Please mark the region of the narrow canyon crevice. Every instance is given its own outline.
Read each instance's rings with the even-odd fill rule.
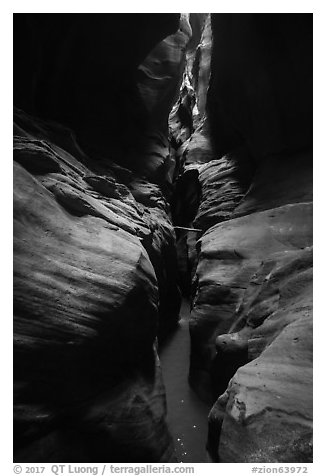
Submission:
[[[312,453],[312,14],[175,14],[14,14],[14,461],[21,462],[310,462]]]
[[[159,353],[167,399],[167,423],[173,438],[176,451],[176,457],[179,462],[188,463],[186,462],[199,463],[208,462],[209,458],[206,449],[206,444],[208,428],[208,415],[211,405],[201,400],[198,396],[191,388],[188,381],[190,350],[189,320],[190,316],[190,304],[188,300],[184,298],[180,311],[180,318],[177,329],[172,333],[167,340],[162,343]]]

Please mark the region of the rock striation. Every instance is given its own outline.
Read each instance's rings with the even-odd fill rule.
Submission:
[[[162,340],[178,320],[180,303],[174,230],[171,222],[168,200],[171,195],[174,162],[169,153],[167,118],[181,84],[187,44],[193,34],[188,15],[170,14],[116,14],[112,15],[16,14],[14,21],[14,104],[20,108],[15,110],[14,141],[14,323],[15,346],[14,461],[72,461],[163,462],[175,460],[173,444],[165,422],[166,410],[165,394],[156,348],[157,337]]]
[[[82,153],[65,128],[38,120],[18,110],[15,115],[16,123],[14,141],[14,358],[15,397],[14,416],[15,440],[15,461],[174,461],[174,450],[165,422],[166,409],[164,388],[156,352],[156,336],[165,334],[178,318],[180,299],[176,279],[175,239],[166,202],[158,186],[108,161],[101,165]]]
[[[231,157],[227,156],[199,168],[199,180],[202,185],[202,200],[194,223],[206,231],[197,244],[198,261],[193,282],[194,292],[190,327],[192,339],[190,381],[201,396],[207,400],[218,398],[210,413],[208,447],[213,458],[221,462],[306,462],[312,459],[312,198],[311,153],[303,153],[290,157],[271,158],[272,164],[261,164],[251,178],[250,189],[246,192],[250,175],[240,154],[233,156],[243,168],[247,183],[237,181],[234,167],[230,167]],[[295,162],[297,168],[292,177],[288,172]],[[271,183],[273,165],[277,180]],[[207,178],[210,171],[211,181]]]
[[[183,141],[177,152],[183,165],[184,175],[179,179],[181,191],[187,177],[194,177],[188,188],[184,204],[180,198],[177,216],[184,217],[183,225],[195,228],[198,232],[183,238],[182,259],[191,277],[192,308],[190,325],[191,341],[190,383],[202,399],[214,403],[209,416],[208,452],[215,462],[308,462],[312,460],[312,200],[311,103],[312,95],[311,40],[312,24],[310,15],[298,15],[214,14],[211,18],[213,41],[211,64],[211,76],[207,98],[207,118],[203,117],[192,134]]]
[[[311,462],[312,456],[312,15],[306,14],[117,14],[111,15],[15,14],[14,27],[14,155],[14,458],[15,462],[175,462],[175,451],[166,423],[166,399],[156,345],[178,321],[181,291],[191,297],[191,351],[189,381],[195,391],[211,404],[207,448],[213,462]]]
[[[187,14],[142,14],[47,15],[17,15],[15,17],[15,68],[14,101],[16,106],[39,117],[54,120],[67,126],[75,132],[79,144],[94,158],[108,157],[113,161],[160,185],[166,195],[170,192],[174,164],[169,152],[167,119],[171,108],[177,97],[182,78],[185,63],[186,47],[192,35],[192,31]],[[26,48],[26,36],[32,44]]]

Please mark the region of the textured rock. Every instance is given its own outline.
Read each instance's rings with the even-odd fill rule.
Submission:
[[[179,148],[176,155],[187,174],[197,172],[198,176],[185,193],[191,206],[180,200],[176,215],[188,217],[188,224],[203,232],[196,244],[194,234],[183,238],[187,245],[188,261],[192,266],[191,360],[190,381],[194,389],[206,400],[215,402],[209,416],[208,450],[213,460],[223,462],[309,462],[312,458],[312,136],[312,16],[307,15],[214,14],[211,19],[213,39],[211,74],[207,99],[207,120],[204,114],[193,133]],[[202,68],[194,62],[196,77],[205,77],[205,63]],[[195,201],[193,190],[199,183],[200,189]],[[194,90],[199,105],[200,90],[197,85]],[[194,218],[195,202],[199,208]]]
[[[290,251],[286,254],[281,253],[268,276],[264,278],[264,272],[258,278],[265,279],[258,294],[249,306],[244,323],[235,327],[240,330],[232,336],[242,334],[247,344],[248,359],[255,359],[251,363],[240,368],[230,382],[227,391],[220,397],[210,413],[211,453],[219,456],[220,462],[312,462],[312,261],[311,250],[308,248],[300,252]],[[221,345],[229,346],[227,341]],[[224,336],[219,336],[221,342]],[[229,351],[234,354],[234,348]]]
[[[138,179],[119,167],[101,166],[88,157],[88,167],[53,140],[57,134],[59,143],[67,140],[66,128],[59,134],[60,126],[50,132],[51,126],[18,111],[16,131],[21,133],[14,137],[14,301],[15,461],[173,461],[173,447],[165,422],[165,396],[155,347],[159,316],[162,332],[177,319],[180,300],[175,280],[174,233],[167,214],[167,205],[157,186]],[[69,150],[79,150],[77,146],[70,144]],[[119,174],[125,183],[119,183]]]
[[[210,73],[211,31],[209,14],[190,14],[189,19],[192,30],[192,36],[187,45],[186,54],[185,70],[178,100],[173,107],[169,116],[169,133],[171,146],[170,151],[174,156],[176,165],[174,175],[175,179],[173,196],[171,202],[171,208],[174,225],[193,228],[193,221],[196,215],[199,204],[201,190],[198,178],[199,167],[197,162],[207,162],[214,158],[205,113],[206,95]],[[189,237],[186,231],[177,230],[177,244],[178,266],[180,287],[185,295],[190,296],[191,290],[191,278],[196,261],[195,242],[198,233],[192,232]]]
[[[313,197],[312,191],[313,185],[312,150],[305,149],[290,153],[284,153],[269,157],[255,169],[255,175],[247,194],[234,211],[234,216],[248,215],[253,212],[260,211],[287,204],[312,201]]]
[[[182,80],[186,56],[186,48],[192,33],[187,14],[182,14],[180,21],[179,28],[177,32],[165,38],[153,48],[149,54],[138,67],[138,87],[145,106],[149,114],[154,120],[153,126],[166,129],[167,127],[167,118],[170,112],[173,102],[176,100]]]
[[[241,190],[234,178],[234,169],[230,171],[230,158],[226,156],[218,161],[219,173],[211,175],[212,181],[204,181],[203,197],[195,223],[207,217],[218,222],[209,228],[196,245],[199,253],[195,279],[196,292],[194,297],[191,321],[192,349],[190,376],[193,386],[206,399],[220,396],[210,413],[209,423],[210,427],[208,443],[211,456],[221,462],[283,462],[310,461],[312,457],[312,280],[312,219],[311,156],[305,152],[296,156],[272,158],[270,163],[264,163],[258,167],[248,192],[241,197]],[[202,167],[200,176],[216,166],[213,162]],[[223,191],[224,187],[231,192],[230,198]],[[211,187],[211,192],[205,195],[205,187]],[[222,175],[224,181],[222,187],[218,177]],[[221,174],[223,161],[226,175]],[[288,173],[292,163],[293,173]],[[215,192],[215,201],[210,201]],[[245,162],[237,162],[245,167]]]
[[[192,33],[187,14],[182,14],[180,20],[179,29],[173,34],[165,38],[153,48],[137,69],[137,82],[136,86],[142,107],[149,119],[147,124],[140,133],[138,138],[130,145],[128,165],[152,181],[161,185],[168,196],[170,196],[171,188],[167,185],[172,183],[175,166],[174,159],[169,150],[168,131],[168,117],[173,104],[176,100],[182,80],[183,72],[185,66],[186,48]],[[135,123],[137,111],[130,111],[135,117]]]
[[[15,163],[15,315],[15,379],[17,386],[15,401],[15,460],[66,461],[169,461],[174,459],[172,443],[165,424],[165,397],[155,346],[157,336],[162,339],[178,319],[180,297],[177,281],[175,237],[166,200],[170,197],[175,163],[169,153],[167,118],[182,81],[186,47],[192,32],[187,15],[172,14],[50,15],[15,15],[14,62],[15,66],[14,103],[28,112],[43,118],[36,119],[21,111],[16,112],[14,155]],[[80,147],[69,127],[75,131]]]
[[[194,222],[194,226],[205,231],[213,225],[226,220],[232,216],[232,214],[247,192],[251,183],[255,169],[255,165],[247,150],[243,149],[229,154],[220,159],[215,160],[211,160],[206,164],[198,166],[199,174],[199,181],[201,188],[201,199]]]
[[[53,119],[70,127],[75,131],[79,142],[97,160],[108,159],[132,170],[153,182],[159,184],[167,197],[171,194],[171,184],[175,166],[173,158],[169,153],[168,130],[167,120],[171,108],[177,97],[183,74],[186,48],[192,33],[187,14],[142,14],[72,15],[30,15],[15,16],[15,105],[46,119]],[[24,39],[27,35],[35,48],[25,48]],[[22,76],[27,79],[22,85]]]
[[[248,303],[256,297],[261,283],[265,278],[261,273],[268,275],[281,258],[279,253],[283,252],[285,257],[293,256],[293,249],[300,249],[311,245],[312,236],[311,229],[311,207],[307,204],[288,205],[274,209],[227,221],[209,229],[199,242],[200,249],[199,262],[196,272],[198,283],[192,316],[192,326],[194,337],[201,335],[200,328],[205,329],[206,334],[211,335],[210,344],[206,343],[206,355],[210,361],[214,353],[215,342],[216,336],[228,331],[244,319],[242,311],[252,313],[252,319],[265,319],[270,311],[270,306],[274,305],[273,297],[261,295],[257,300],[254,310],[247,310]],[[267,299],[267,303],[260,305],[259,299]]]
[[[177,152],[180,157],[181,163],[186,165],[200,163],[206,163],[216,158],[216,155],[213,149],[212,144],[208,123],[205,116],[194,132],[188,140],[184,142]]]
[[[192,75],[194,88],[196,92],[198,115],[201,120],[206,114],[206,108],[207,90],[209,85],[211,56],[212,39],[211,22],[211,15],[207,15],[205,18],[204,24],[202,28],[200,42],[197,47],[192,67]]]
[[[169,117],[170,138],[172,147],[176,150],[176,161],[178,166],[177,171],[180,172],[184,164],[189,164],[199,162],[206,162],[215,158],[212,149],[206,117],[206,98],[210,75],[211,39],[211,27],[209,14],[190,14],[190,23],[193,29],[191,39],[187,45],[185,71],[178,101],[174,106]]]
[[[181,89],[178,101],[174,106],[169,117],[169,132],[172,146],[177,150],[182,144],[188,140],[193,132],[193,109],[196,102],[195,93],[190,84],[184,83]]]
[[[15,357],[15,461],[170,461],[174,459],[172,443],[165,423],[165,397],[156,350],[156,337],[163,337],[177,320],[180,300],[177,283],[175,235],[169,218],[169,202],[174,192],[171,210],[176,225],[194,227],[203,231],[176,231],[180,282],[185,292],[192,295],[190,383],[203,398],[215,403],[209,415],[208,449],[213,460],[224,462],[311,462],[312,386],[311,360],[312,204],[311,152],[312,134],[312,15],[208,14],[38,15],[15,15],[14,56],[14,104],[47,120],[42,121],[17,112],[15,130],[14,305]],[[81,150],[69,128],[48,121],[53,119],[75,129]]]

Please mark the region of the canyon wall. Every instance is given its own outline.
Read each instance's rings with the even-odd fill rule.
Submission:
[[[306,14],[68,14],[15,14],[14,23],[14,325],[14,459],[18,462],[175,462],[173,443],[167,428],[165,392],[156,346],[178,322],[180,289],[191,298],[191,349],[189,381],[193,389],[211,405],[207,448],[213,462],[309,462],[312,458],[312,15]],[[191,232],[173,229],[173,225],[192,228]]]
[[[192,346],[189,380],[192,386],[203,399],[214,403],[209,418],[208,451],[215,462],[306,462],[312,459],[312,15],[212,14],[211,21],[213,39],[210,80],[207,97],[207,115],[188,138],[179,145],[176,153],[184,167],[183,177],[177,181],[177,193],[182,194],[184,178],[193,176],[186,203],[180,197],[175,220],[189,217],[182,225],[193,227],[195,231],[184,238],[191,276],[192,309],[190,327]]]
[[[14,143],[14,461],[64,462],[73,461],[160,462],[175,461],[173,443],[165,422],[166,410],[165,392],[157,352],[157,338],[163,338],[178,321],[180,296],[177,278],[175,236],[171,221],[168,202],[174,165],[169,155],[167,118],[182,81],[186,47],[192,33],[187,15],[166,14],[112,15],[19,15],[15,16],[14,61]]]
[[[67,462],[72,461],[173,461],[173,445],[165,423],[166,403],[160,368],[156,353],[156,335],[177,320],[179,303],[175,277],[175,255],[174,232],[168,216],[166,202],[158,187],[113,164],[100,167],[87,157],[87,165],[63,146],[68,142],[68,131],[48,123],[43,123],[18,111],[16,117],[18,128],[14,140],[14,379],[14,405],[15,461]],[[159,301],[158,281],[171,300],[167,303]],[[163,315],[167,308],[171,308],[171,314]]]

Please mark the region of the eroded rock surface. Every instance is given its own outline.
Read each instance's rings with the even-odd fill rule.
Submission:
[[[311,461],[312,453],[312,209],[311,154],[301,153],[296,156],[273,158],[272,164],[260,165],[252,177],[240,154],[230,168],[231,157],[227,156],[199,167],[199,179],[202,185],[202,199],[195,222],[207,230],[197,243],[198,259],[194,281],[195,290],[191,320],[192,349],[190,375],[192,384],[200,395],[207,400],[220,396],[210,412],[208,445],[211,455],[220,462],[282,462]],[[298,165],[292,175],[288,174],[289,160]],[[270,181],[273,174],[278,174],[273,187]],[[250,177],[252,181],[249,190],[245,194]],[[243,172],[236,174],[237,164]],[[248,181],[239,182],[241,176]]]
[[[162,339],[177,322],[180,304],[175,239],[169,208],[175,166],[168,139],[168,114],[177,98],[182,80],[188,43],[193,51],[200,40],[202,16],[183,14],[35,15],[15,15],[15,70],[14,103],[23,110],[16,111],[14,155],[15,163],[15,314],[15,378],[17,382],[15,405],[15,460],[70,461],[170,461],[174,458],[171,440],[165,424],[165,395],[156,354],[156,338]],[[75,442],[67,446],[67,439]]]
[[[14,145],[14,203],[15,461],[65,462],[72,461],[161,462],[174,461],[173,445],[165,422],[166,402],[155,342],[177,323],[180,301],[178,283],[192,299],[190,385],[213,406],[209,415],[208,451],[215,462],[309,462],[312,457],[312,178],[311,127],[312,84],[311,15],[215,14],[144,14],[134,15],[31,15],[15,16],[15,104],[34,116],[18,110],[15,114]],[[175,226],[191,228],[191,232],[178,228],[175,236],[170,217],[169,200]]]
[[[67,149],[61,144],[69,142],[67,130],[58,126],[51,130],[51,125],[37,120],[19,111],[16,115],[18,135],[14,135],[14,237],[15,431],[15,461],[173,461],[173,446],[165,422],[165,397],[155,343],[160,327],[162,334],[177,321],[180,301],[176,281],[174,232],[167,214],[167,204],[158,187],[113,164],[100,165],[89,158],[87,166],[67,150],[79,150],[72,140]]]
[[[312,458],[312,163],[311,140],[311,17],[282,16],[238,15],[212,15],[213,46],[211,66],[212,70],[207,101],[208,115],[179,149],[186,176],[191,171],[197,170],[200,190],[196,217],[193,212],[187,225],[199,230],[197,236],[187,237],[188,264],[192,266],[192,309],[190,327],[192,343],[191,352],[190,383],[204,400],[215,402],[209,416],[208,450],[213,460],[223,462],[309,462]],[[291,84],[296,82],[294,72],[301,68],[305,70],[293,89]],[[281,69],[287,80],[282,81],[279,75]]]

